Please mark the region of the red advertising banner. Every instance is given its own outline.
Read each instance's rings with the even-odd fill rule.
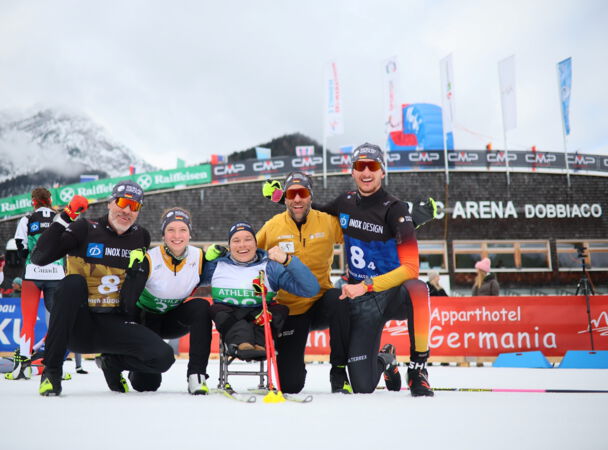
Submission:
[[[546,296],[542,297],[431,297],[431,329],[430,338],[431,356],[436,357],[494,357],[501,353],[522,352],[539,350],[546,356],[562,356],[569,350],[591,350],[586,301],[585,296]],[[590,296],[591,325],[595,350],[608,350],[608,296]],[[406,320],[400,321],[388,321],[383,331],[382,342],[395,344],[399,354],[404,355],[409,352],[409,338]],[[327,330],[310,332],[306,354],[317,355],[329,354],[329,336]],[[218,348],[218,337],[215,329],[211,350],[214,354]],[[187,352],[187,340],[183,339],[180,345],[180,352]]]

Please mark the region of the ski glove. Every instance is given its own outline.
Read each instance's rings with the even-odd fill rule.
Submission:
[[[429,197],[426,202],[417,201],[413,203],[412,210],[411,214],[413,223],[416,229],[417,229],[428,222],[434,219],[437,215],[437,206],[435,201],[433,198]]]
[[[260,326],[264,326],[265,322],[265,316],[263,311],[262,311],[257,315],[255,316],[254,321],[255,324]],[[267,311],[268,323],[272,323],[272,313],[269,311]]]
[[[207,249],[205,252],[205,260],[208,261],[212,261],[227,254],[228,250],[225,246],[218,244],[211,244]]]
[[[282,189],[281,183],[277,180],[266,180],[263,186],[263,196],[268,199],[276,203],[280,202],[283,196],[284,191]]]
[[[262,280],[258,277],[259,278],[255,278],[252,282],[256,297],[257,296],[259,296],[266,295],[268,290],[263,280]]]
[[[71,221],[76,220],[80,214],[88,209],[88,201],[85,197],[78,195],[74,195],[68,205],[64,210],[67,215]]]
[[[131,250],[130,255],[130,259],[128,268],[130,269],[134,267],[135,264],[139,265],[143,260],[145,256],[146,250],[145,248],[141,248],[137,249]]]

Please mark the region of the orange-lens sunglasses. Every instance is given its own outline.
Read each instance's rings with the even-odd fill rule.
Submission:
[[[128,206],[130,207],[131,211],[135,212],[139,211],[142,205],[138,202],[127,198],[121,197],[120,197],[116,199],[116,203],[119,207],[124,209]]]
[[[353,163],[353,166],[354,170],[359,171],[364,171],[366,167],[371,171],[373,172],[377,171],[381,169],[381,163],[377,161],[373,160],[358,160]]]
[[[296,195],[299,195],[302,199],[307,198],[310,196],[310,192],[308,189],[304,188],[300,188],[296,189],[290,189],[285,192],[285,198],[291,200],[295,199]]]

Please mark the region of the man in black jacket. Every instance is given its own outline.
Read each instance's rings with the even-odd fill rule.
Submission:
[[[129,266],[131,250],[150,247],[150,236],[147,230],[135,224],[143,201],[143,189],[137,184],[127,179],[114,186],[108,206],[108,214],[96,220],[77,219],[80,213],[87,209],[88,203],[85,198],[77,195],[39,239],[31,258],[35,264],[45,265],[67,255],[67,275],[62,281],[56,293],[47,336],[44,362],[45,366],[38,392],[44,396],[61,394],[62,362],[67,348],[80,353],[102,353],[100,364],[109,388],[118,392],[128,392],[128,385],[122,374],[123,369],[151,373],[161,373],[167,371],[174,362],[173,349],[155,333],[143,326],[129,321],[122,311],[120,300],[120,290]]]

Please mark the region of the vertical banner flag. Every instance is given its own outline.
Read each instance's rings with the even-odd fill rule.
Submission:
[[[453,105],[454,99],[454,95],[452,55],[450,53],[449,55],[440,60],[441,96],[442,94],[442,109],[443,129],[444,133],[453,132],[453,113],[454,109]]]
[[[296,156],[300,157],[305,156],[313,156],[314,154],[314,146],[296,146],[295,148]]]
[[[337,65],[333,60],[327,67],[326,78],[326,90],[327,102],[325,118],[325,136],[331,136],[340,135],[344,133],[344,128],[342,110],[342,88],[339,79]]]
[[[397,57],[395,56],[384,61],[385,81],[384,97],[385,101],[385,125],[387,134],[396,131],[402,131],[402,113],[400,105],[398,101],[398,96],[399,92],[398,87],[398,72]]]
[[[257,147],[255,148],[256,152],[256,158],[259,160],[270,159],[271,157],[271,149],[269,148],[261,147]]]
[[[564,133],[567,137],[570,133],[569,112],[572,77],[572,58],[570,57],[558,63],[557,65],[559,81],[560,96],[560,100]]]
[[[500,61],[498,65],[501,99],[503,123],[503,129],[505,132],[510,130],[516,128],[517,124],[516,111],[516,95],[515,64],[515,56],[513,55]]]

